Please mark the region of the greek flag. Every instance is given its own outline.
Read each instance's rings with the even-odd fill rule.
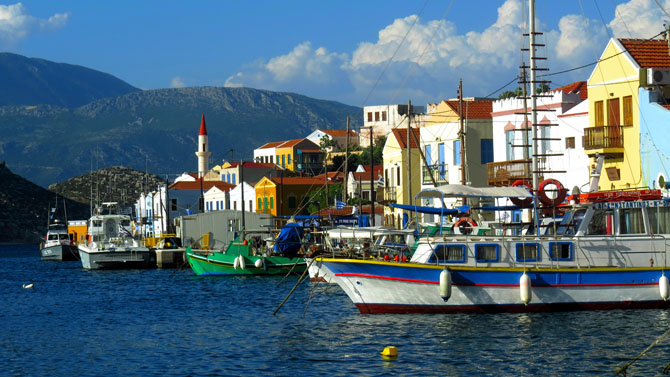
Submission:
[[[345,202],[340,201],[336,199],[335,198],[335,203],[336,209],[343,209],[346,204]]]

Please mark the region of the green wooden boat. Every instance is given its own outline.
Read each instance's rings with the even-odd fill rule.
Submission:
[[[200,276],[217,275],[285,275],[291,271],[300,274],[306,270],[306,261],[298,255],[288,256],[277,253],[275,240],[271,238],[262,239],[256,232],[243,232],[243,235],[230,243],[226,250],[219,251],[203,250],[192,250],[192,248],[186,248],[186,255],[188,263],[196,275]]]

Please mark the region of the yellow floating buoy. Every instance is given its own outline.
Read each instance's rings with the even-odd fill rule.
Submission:
[[[397,351],[397,347],[393,346],[388,346],[384,348],[384,349],[381,353],[382,357],[386,359],[396,359],[398,355]]]

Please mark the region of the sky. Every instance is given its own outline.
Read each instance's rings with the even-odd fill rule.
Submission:
[[[111,74],[139,88],[146,89],[192,86],[240,86],[297,93],[356,106],[402,103],[425,104],[456,97],[459,79],[463,81],[463,96],[498,96],[501,90],[513,90],[522,59],[521,47],[527,44],[521,34],[527,32],[528,16],[527,3],[520,0],[493,1],[489,0],[433,0],[307,1],[287,0],[221,1],[131,0],[99,1],[81,0],[4,2],[0,0],[0,51],[87,67]],[[538,55],[549,58],[541,64],[549,70],[552,88],[587,79],[609,38],[651,38],[664,30],[664,20],[670,20],[670,0],[538,0],[536,4],[536,30],[543,32],[537,41],[547,46],[539,48]]]

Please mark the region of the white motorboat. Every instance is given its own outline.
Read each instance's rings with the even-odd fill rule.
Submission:
[[[40,246],[41,256],[42,260],[63,261],[70,261],[79,260],[78,248],[70,238],[66,225],[59,221],[56,220],[48,225],[47,233],[44,238]]]

